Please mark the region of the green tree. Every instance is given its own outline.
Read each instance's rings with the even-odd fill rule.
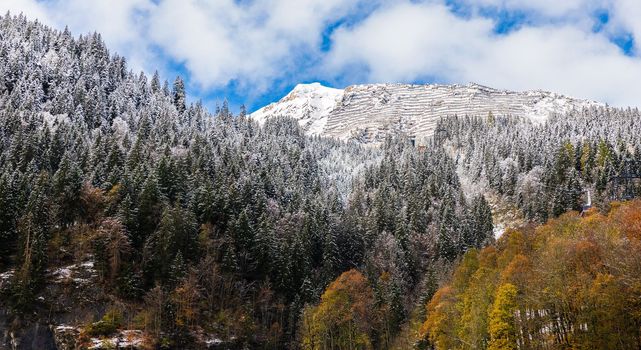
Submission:
[[[184,82],[180,76],[177,76],[173,84],[173,102],[175,106],[179,113],[183,113],[186,108],[186,100],[185,87]]]
[[[16,202],[17,198],[12,185],[7,175],[2,175],[0,178],[0,266],[6,263],[10,254],[11,254],[15,247],[16,239],[16,219],[17,213]]]
[[[458,228],[459,226],[456,219],[453,206],[455,205],[450,200],[446,200],[439,224],[439,229],[437,239],[437,246],[439,257],[452,261],[458,256],[462,249],[458,244]]]
[[[68,226],[72,224],[79,213],[80,207],[80,195],[82,187],[82,173],[75,161],[71,160],[67,153],[63,158],[57,171],[53,176],[52,185],[52,190],[56,203],[59,221],[62,226]]]
[[[493,239],[493,221],[491,209],[485,197],[481,194],[474,198],[472,202],[470,223],[471,227],[467,230],[469,235],[466,244],[469,247],[481,248],[483,244]]]
[[[198,257],[198,227],[194,216],[191,212],[178,208],[167,208],[164,212],[158,228],[145,242],[144,253],[144,267],[148,282],[155,279],[164,283],[171,282],[172,278],[175,280],[176,274],[172,273],[178,271],[178,268],[184,272],[185,259],[194,262]]]
[[[162,197],[156,176],[152,173],[145,181],[141,192],[138,199],[136,214],[137,214],[137,219],[136,217],[138,231],[137,234],[131,236],[134,247],[141,247],[143,243],[149,235],[155,231],[162,213],[163,207]]]
[[[31,307],[37,290],[43,283],[47,260],[47,248],[49,236],[51,207],[47,189],[48,177],[46,173],[41,173],[29,197],[25,213],[18,221],[17,227],[20,244],[18,258],[18,265],[12,286],[12,294],[14,301],[14,306],[18,309],[25,309]]]

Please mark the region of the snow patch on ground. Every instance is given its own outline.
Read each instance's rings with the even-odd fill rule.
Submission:
[[[80,264],[79,266],[86,269],[93,269],[94,267],[94,261],[89,260],[91,261],[86,261]]]
[[[457,173],[462,190],[468,200],[470,200],[479,194],[483,194],[491,207],[493,222],[493,230],[494,238],[497,239],[502,236],[506,229],[511,227],[513,228],[521,226],[526,222],[518,208],[507,206],[503,200],[489,189],[484,178],[476,180],[472,178],[465,168],[464,152],[455,148],[451,142],[447,142],[444,147],[449,156],[457,161]]]
[[[55,270],[51,272],[51,277],[52,276],[58,281],[66,279],[69,279],[71,276],[71,268],[69,267],[64,267],[56,269]]]
[[[493,232],[494,238],[497,239],[501,237],[505,231],[505,227],[503,223],[498,223],[494,225]]]

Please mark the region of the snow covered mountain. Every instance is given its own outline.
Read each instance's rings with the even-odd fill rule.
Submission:
[[[319,83],[312,83],[310,84],[299,84],[287,95],[279,101],[271,104],[251,114],[250,116],[262,124],[269,118],[276,116],[291,116],[298,120],[301,126],[308,134],[313,135],[322,134],[328,120],[328,116],[340,102],[343,96],[344,91],[340,89],[336,89],[323,86]]]
[[[325,87],[318,83],[298,85],[287,95],[279,101],[262,108],[250,115],[260,123],[270,118],[278,116],[289,116],[297,119],[305,131],[309,134],[335,137],[341,139],[353,139],[363,142],[376,142],[382,140],[389,132],[402,132],[414,137],[420,142],[431,135],[439,118],[450,115],[487,116],[491,111],[495,116],[506,115],[527,118],[537,122],[545,121],[552,113],[565,113],[573,109],[602,105],[593,101],[582,100],[540,90],[521,92],[517,92],[495,89],[476,84],[462,85],[447,85],[371,84],[350,86],[343,90]]]

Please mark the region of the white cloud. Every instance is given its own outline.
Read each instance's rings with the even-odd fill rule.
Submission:
[[[459,74],[460,70],[466,68],[459,65],[461,59],[468,57],[473,58],[482,50],[487,36],[492,30],[493,25],[491,21],[480,18],[469,20],[463,20],[455,16],[443,5],[405,3],[388,8],[382,8],[358,26],[350,29],[342,28],[336,31],[333,36],[334,46],[328,57],[327,74],[346,65],[365,63],[370,71],[369,81],[408,81],[428,74],[446,77]],[[456,56],[456,60],[452,60],[452,56]]]
[[[134,69],[143,69],[148,72],[168,66],[167,58],[157,55],[159,49],[173,61],[183,63],[190,73],[190,83],[203,89],[222,89],[233,81],[246,96],[256,96],[268,91],[277,82],[295,83],[300,79],[313,78],[343,83],[416,81],[427,78],[460,83],[471,81],[501,88],[516,89],[540,88],[603,101],[618,105],[640,105],[641,88],[635,78],[641,76],[641,58],[624,54],[609,38],[629,33],[634,36],[637,52],[641,41],[641,0],[456,0],[457,5],[469,9],[467,17],[458,16],[441,0],[412,1],[408,0],[254,0],[250,1],[224,0],[2,0],[0,11],[24,12],[28,16],[59,28],[68,25],[75,35],[95,31],[100,32],[110,48],[126,56]],[[528,20],[523,26],[504,35],[494,33],[495,20],[483,16],[488,7],[528,14]],[[362,20],[340,27],[333,33],[330,53],[321,51],[322,34],[330,23],[362,15],[360,6],[373,7],[372,2],[381,6]],[[607,9],[611,19],[602,32],[592,33],[596,9]]]
[[[543,24],[538,26],[521,28],[506,35],[497,35],[492,31],[493,23],[482,17],[461,18],[453,14],[443,5],[435,3],[405,3],[379,10],[355,28],[337,30],[333,38],[335,46],[328,59],[327,71],[343,71],[347,74],[354,65],[363,65],[369,73],[367,77],[368,81],[410,81],[427,75],[436,76],[439,80],[462,83],[471,81],[505,89],[542,89],[556,91],[574,96],[604,101],[617,105],[641,105],[641,87],[638,83],[638,78],[641,74],[641,58],[627,56],[602,33],[595,33],[580,26]]]
[[[596,8],[602,7],[607,5],[609,0],[518,0],[460,0],[460,2],[472,8],[489,7],[495,7],[508,10],[520,10],[546,17],[551,17],[574,16],[578,14],[582,15]]]
[[[358,6],[358,1],[328,0],[277,0],[242,2],[231,0],[164,0],[157,2],[150,0],[50,0],[41,2],[34,0],[5,0],[0,3],[0,10],[10,10],[14,13],[24,12],[29,18],[37,18],[60,29],[67,25],[76,34],[97,31],[102,34],[108,46],[128,58],[134,68],[152,71],[167,62],[158,62],[157,48],[169,55],[172,60],[184,64],[191,74],[191,82],[203,88],[221,88],[234,81],[255,91],[264,91],[275,80],[285,75],[292,75],[296,70],[297,59],[303,56],[320,56],[320,42],[323,31],[328,24],[346,15]]]
[[[22,13],[26,16],[30,18],[36,18],[45,23],[50,23],[47,14],[44,10],[41,5],[34,0],[3,0],[0,4],[0,9],[3,15],[6,11],[10,11],[11,13],[16,14]]]
[[[604,36],[585,32],[572,27],[545,27],[541,28],[525,28],[505,37],[491,38],[483,53],[483,60],[465,62],[468,69],[465,76],[467,80],[487,82],[491,85],[513,89],[543,89],[555,91],[575,96],[603,101],[622,106],[631,105],[641,106],[641,90],[637,77],[641,76],[641,60],[624,55],[619,48],[607,40]]]
[[[614,2],[612,6],[613,12],[613,24],[615,31],[619,31],[623,30],[632,34],[636,40],[635,47],[638,52],[641,47],[641,1],[637,0],[619,0]]]
[[[100,33],[110,49],[126,57],[133,68],[137,70],[150,68],[152,63],[158,64],[148,50],[149,46],[144,31],[145,17],[140,18],[140,14],[149,10],[151,3],[147,0],[50,0],[46,1],[28,0],[3,0],[0,4],[0,11],[10,11],[14,14],[22,13],[30,19],[35,19],[59,29],[68,26],[74,35],[96,32]]]
[[[267,90],[273,81],[296,72],[298,59],[304,55],[318,56],[320,52],[320,42],[324,28],[331,22],[347,14],[358,4],[354,1],[330,0],[279,0],[244,2],[240,3],[230,0],[205,1],[201,0],[164,0],[150,10],[147,30],[151,42],[161,48],[177,61],[184,63],[193,76],[194,81],[205,88],[221,88],[233,80],[254,94]]]

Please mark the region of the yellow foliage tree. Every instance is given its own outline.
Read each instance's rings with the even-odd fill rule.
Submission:
[[[307,307],[303,313],[301,344],[303,349],[317,350],[326,349],[344,349],[348,350],[365,349],[372,349],[372,330],[376,327],[377,318],[375,313],[373,292],[366,278],[356,270],[350,270],[340,275],[335,281],[330,284],[321,297],[320,305],[313,307]]]
[[[427,317],[421,329],[421,336],[435,349],[517,349],[574,349],[641,348],[641,200],[621,203],[612,203],[610,212],[606,214],[595,213],[582,217],[574,213],[565,214],[537,228],[527,227],[520,230],[508,230],[495,244],[480,251],[471,250],[462,259],[453,274],[450,282],[439,289],[427,306]]]
[[[501,285],[498,289],[492,308],[489,314],[489,328],[490,340],[488,345],[488,349],[493,350],[506,350],[517,349],[517,332],[515,324],[515,313],[517,309],[516,297],[518,292],[516,287],[509,283]]]

